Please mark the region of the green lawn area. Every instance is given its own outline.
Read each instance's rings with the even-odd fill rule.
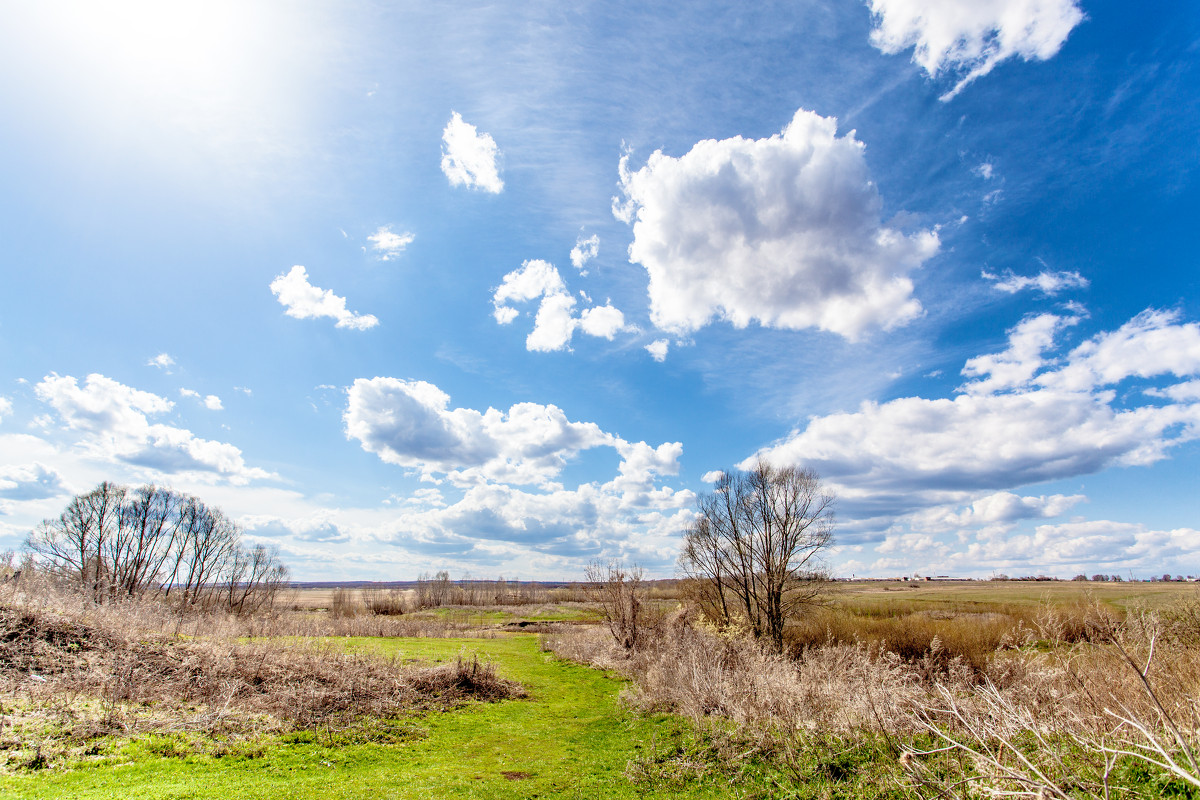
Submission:
[[[361,743],[335,747],[295,736],[266,740],[265,745],[236,756],[169,755],[170,748],[143,745],[126,748],[124,759],[105,758],[75,768],[27,772],[0,778],[0,796],[27,798],[217,798],[231,800],[302,798],[607,798],[732,797],[741,793],[727,786],[697,784],[653,790],[630,783],[624,774],[627,762],[649,743],[670,741],[687,723],[667,716],[648,717],[629,714],[616,706],[621,679],[540,653],[535,636],[517,635],[496,639],[351,639],[346,645],[428,660],[446,660],[473,653],[496,662],[502,675],[523,682],[531,696],[493,704],[475,703],[458,711],[421,716],[410,722],[426,734],[398,744]]]

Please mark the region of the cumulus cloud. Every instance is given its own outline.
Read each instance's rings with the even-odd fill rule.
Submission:
[[[1000,390],[1016,388],[1027,385],[1046,362],[1043,354],[1054,345],[1056,335],[1064,328],[1075,324],[1079,321],[1077,317],[1065,317],[1049,313],[1027,317],[1009,332],[1009,347],[998,354],[986,354],[968,359],[962,370],[963,376],[979,378],[959,387],[959,391],[976,394],[990,394]]]
[[[148,467],[167,474],[192,471],[214,473],[238,484],[274,476],[263,470],[247,466],[240,450],[231,444],[202,439],[185,429],[150,421],[150,417],[161,415],[173,409],[173,402],[152,393],[138,390],[99,374],[88,375],[82,387],[74,377],[51,374],[34,387],[37,397],[53,408],[67,430],[80,432],[83,437],[79,444],[92,457]]]
[[[617,333],[626,328],[623,313],[609,303],[585,309],[579,316],[575,315],[576,299],[567,292],[565,283],[557,269],[551,263],[538,259],[524,261],[520,268],[505,275],[500,285],[493,294],[493,316],[499,324],[508,324],[514,321],[520,313],[509,303],[521,303],[540,299],[534,325],[526,340],[526,346],[529,351],[549,352],[567,349],[577,329],[589,335],[612,340]]]
[[[415,238],[414,233],[408,232],[398,234],[392,231],[390,226],[383,226],[366,238],[371,242],[372,248],[380,260],[385,261],[398,257]]]
[[[1027,61],[1049,59],[1058,53],[1070,33],[1084,18],[1076,0],[984,0],[980,2],[963,2],[959,0],[866,0],[873,14],[872,45],[890,55],[914,47],[913,61],[931,78],[950,73],[957,78],[955,86],[941,97],[942,102],[950,100],[972,81],[987,74],[1000,62],[1017,56]]]
[[[500,193],[504,187],[496,164],[499,153],[497,146],[490,134],[477,132],[476,127],[464,121],[459,112],[452,112],[452,117],[444,129],[441,168],[453,186],[461,185],[491,193]]]
[[[586,334],[611,341],[617,333],[625,328],[624,314],[609,303],[604,305],[585,309],[581,314],[579,322],[580,329]]]
[[[620,180],[625,200],[614,200],[614,214],[634,226],[629,258],[647,269],[652,322],[672,333],[689,333],[718,318],[742,328],[755,321],[764,326],[788,329],[820,328],[853,339],[872,327],[894,328],[922,313],[909,274],[936,253],[940,243],[934,229],[908,234],[881,222],[881,200],[853,131],[838,138],[836,120],[800,109],[781,134],[758,140],[740,138],[701,141],[679,159],[656,151],[641,170],[630,171],[627,156],[621,160]]]
[[[1057,517],[1087,499],[1084,495],[1052,495],[1024,496],[1008,491],[1002,491],[974,497],[968,504],[954,504],[934,507],[914,513],[908,523],[911,528],[927,532],[937,533],[949,531],[960,531],[967,528],[986,528],[990,530],[1010,530],[1015,522],[1033,519],[1045,519]]]
[[[1145,390],[1146,394],[1150,396],[1166,398],[1178,402],[1200,401],[1200,380],[1192,380],[1160,389],[1156,387],[1152,387]]]
[[[170,369],[175,363],[174,359],[168,354],[164,352],[149,359],[146,363],[147,366],[152,366],[167,371],[169,374]]]
[[[1115,384],[1132,377],[1146,378],[1170,374],[1180,379],[1200,373],[1200,324],[1194,322],[1180,324],[1178,312],[1150,309],[1141,313],[1115,331],[1097,335],[1072,350],[1064,368],[1038,376],[1038,383],[1047,387],[1070,391],[1087,391],[1096,387]]]
[[[61,474],[53,468],[37,462],[31,464],[0,466],[0,497],[12,500],[31,500],[48,498],[64,493],[65,490]]]
[[[327,317],[337,320],[335,327],[363,330],[375,327],[379,320],[371,314],[362,315],[349,311],[346,306],[346,299],[336,295],[330,290],[321,289],[310,284],[305,266],[294,265],[289,273],[277,275],[270,285],[270,289],[284,308],[287,315],[299,319],[309,319]]]
[[[181,396],[195,399],[201,402],[210,410],[223,410],[223,405],[219,397],[215,395],[202,396],[197,392],[191,389],[181,388],[180,393]]]
[[[1032,564],[1044,566],[1048,571],[1081,572],[1087,567],[1097,567],[1124,572],[1132,569],[1157,573],[1176,564],[1194,565],[1200,557],[1200,531],[1193,529],[1153,530],[1141,524],[1102,520],[1087,520],[1037,526],[1032,533],[1003,536],[984,536],[970,543],[961,557],[979,563],[994,564],[1000,567]]]
[[[387,462],[416,470],[428,477],[443,475],[459,482],[489,481],[516,484],[550,485],[579,452],[598,447],[614,447],[622,457],[620,472],[644,482],[653,474],[675,474],[681,447],[678,443],[665,444],[656,449],[642,443],[631,444],[592,423],[570,421],[559,407],[528,402],[515,404],[506,412],[491,408],[481,412],[473,409],[449,407],[449,396],[429,382],[380,377],[356,380],[348,391],[348,404],[344,416],[347,438],[358,440],[364,449]]]
[[[713,484],[721,480],[724,476],[724,471],[720,470],[713,470],[707,472],[702,475],[701,480],[705,483]]]
[[[1043,271],[1034,276],[1018,276],[1007,270],[1002,276],[984,271],[980,275],[986,280],[991,282],[994,289],[1010,294],[1029,289],[1040,291],[1043,295],[1052,296],[1067,289],[1086,288],[1090,282],[1077,271]]]
[[[648,344],[643,348],[648,352],[655,361],[660,363],[664,362],[667,356],[669,348],[669,339],[658,339]]]
[[[1054,336],[1074,321],[1046,315],[1026,319],[1010,332],[1009,348],[1001,354],[970,359],[963,373],[977,380],[965,384],[955,398],[902,397],[884,403],[864,402],[858,410],[813,417],[805,426],[758,454],[775,463],[799,463],[814,468],[860,504],[889,503],[896,514],[941,503],[947,494],[985,490],[1006,490],[1028,484],[1090,474],[1115,465],[1147,465],[1164,458],[1173,447],[1200,437],[1200,404],[1191,399],[1164,404],[1138,404],[1116,394],[1111,387],[1127,378],[1182,378],[1200,374],[1200,325],[1179,323],[1174,313],[1150,310],[1116,330],[1098,335],[1071,350],[1063,359],[1045,358]]]
[[[600,241],[598,235],[594,234],[587,238],[579,237],[575,245],[570,253],[570,259],[572,263],[582,274],[587,274],[584,270],[585,265],[592,259],[598,256]]]

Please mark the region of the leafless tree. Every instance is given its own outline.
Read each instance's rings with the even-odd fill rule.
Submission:
[[[180,608],[222,606],[237,613],[249,613],[272,601],[289,576],[276,551],[260,545],[248,549],[242,545],[242,530],[218,509],[188,495],[148,484],[133,490],[106,481],[91,491],[73,498],[58,518],[44,521],[26,538],[26,550],[46,567],[77,583],[85,596],[96,603],[155,592],[179,604]]]
[[[115,535],[119,524],[121,507],[127,490],[123,487],[103,481],[96,489],[73,498],[57,519],[44,521],[31,533],[26,542],[27,549],[52,565],[59,571],[77,581],[82,592],[93,600],[102,600],[107,590],[110,574],[100,555],[111,550],[110,537]]]
[[[643,642],[648,629],[649,610],[645,602],[645,593],[642,587],[643,570],[636,566],[627,568],[615,561],[604,562],[594,561],[586,567],[587,584],[586,588],[591,600],[599,605],[610,632],[618,644],[628,651],[636,650]]]
[[[785,622],[808,605],[816,603],[827,588],[827,577],[820,557],[833,542],[834,496],[823,489],[819,476],[812,470],[793,467],[776,467],[761,461],[751,470],[725,473],[712,491],[698,500],[699,517],[686,531],[679,564],[683,574],[694,581],[702,609],[707,615],[723,623],[744,622],[756,637],[770,642],[778,651],[782,649]]]

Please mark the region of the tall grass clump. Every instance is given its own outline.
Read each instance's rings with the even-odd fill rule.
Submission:
[[[520,685],[499,677],[489,663],[462,661],[446,666],[426,667],[349,651],[336,643],[268,638],[246,639],[248,622],[234,613],[193,612],[181,627],[177,607],[148,597],[99,604],[57,576],[23,568],[19,579],[0,583],[0,702],[6,709],[8,727],[0,733],[0,763],[50,763],[99,738],[136,736],[152,733],[185,733],[226,739],[293,730],[341,731],[355,729],[371,720],[399,718],[416,710],[449,708],[469,699],[492,700],[523,695]]]
[[[1034,608],[994,627],[974,614],[939,619],[917,611],[888,626],[882,616],[824,613],[825,634],[794,645],[785,656],[764,648],[740,630],[713,628],[684,609],[676,614],[639,648],[629,651],[598,630],[546,637],[544,645],[562,656],[625,672],[634,683],[622,696],[631,708],[685,714],[703,730],[791,766],[807,751],[884,742],[883,757],[899,792],[931,797],[1019,796],[1040,797],[1112,797],[1150,781],[1168,794],[1200,787],[1196,764],[1200,750],[1200,607],[1193,602],[1155,612],[1135,611],[1123,615],[1101,605]],[[956,634],[952,624],[968,621]]]

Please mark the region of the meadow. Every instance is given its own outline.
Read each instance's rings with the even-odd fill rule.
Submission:
[[[530,587],[523,597],[476,592],[472,603],[416,607],[417,594],[397,595],[390,614],[371,611],[372,590],[300,589],[282,595],[275,610],[250,617],[170,614],[152,600],[100,606],[84,602],[44,574],[1,585],[0,793],[14,797],[278,798],[779,797],[1200,797],[1194,764],[1200,676],[1200,605],[1194,584],[1058,582],[838,582],[826,602],[789,626],[787,653],[766,651],[738,630],[717,629],[697,617],[681,581],[648,582],[640,588],[646,644],[632,651],[618,645],[603,623],[607,609],[573,587]]]

